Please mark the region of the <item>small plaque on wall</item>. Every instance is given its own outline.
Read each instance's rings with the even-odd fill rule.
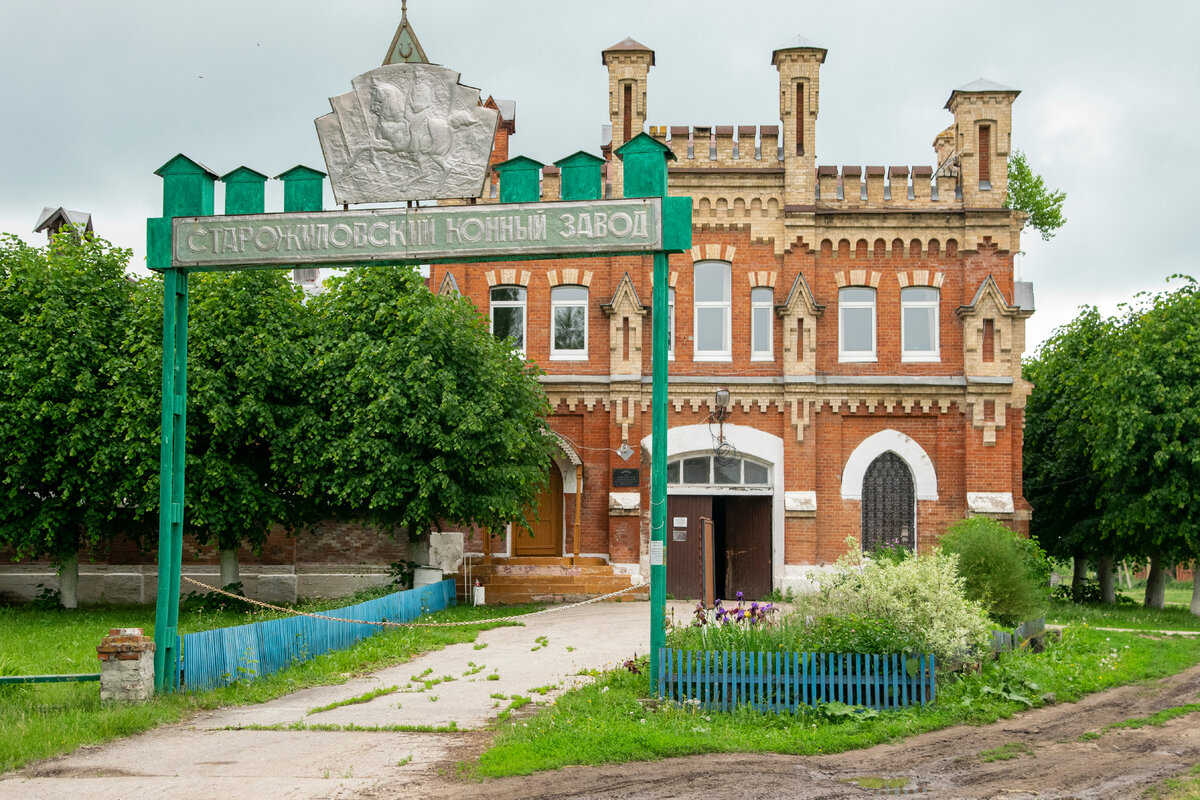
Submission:
[[[612,487],[638,487],[640,484],[640,470],[636,468],[618,468],[612,470]]]

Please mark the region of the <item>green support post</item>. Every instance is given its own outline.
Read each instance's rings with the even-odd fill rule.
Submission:
[[[326,173],[302,165],[298,165],[276,176],[276,179],[284,181],[284,212],[321,211],[323,206],[324,180]]]
[[[653,253],[652,333],[651,470],[650,558],[651,564],[651,619],[649,676],[651,693],[657,693],[660,669],[659,660],[665,641],[666,524],[667,520],[666,492],[668,388],[668,291],[668,256],[665,251]],[[675,158],[669,148],[643,133],[634,138],[617,150],[615,154],[624,161],[624,197],[667,197],[667,161]],[[677,244],[681,237],[677,232],[674,237]],[[690,205],[687,216],[690,229]]]
[[[219,178],[225,185],[225,214],[230,215],[253,214],[262,214],[265,210],[265,182],[269,177],[255,170],[242,166]]]
[[[155,173],[164,178],[163,218],[148,220],[148,262],[164,272],[164,301],[160,469],[160,489],[158,589],[155,624],[155,691],[160,692],[173,690],[178,656],[178,616],[183,529],[186,415],[188,290],[188,272],[170,266],[170,220],[177,216],[207,216],[213,213],[214,183],[217,177],[212,171],[179,154]]]
[[[560,197],[565,201],[598,200],[602,198],[602,168],[605,163],[604,159],[582,150],[554,162],[555,166],[559,167],[561,176]]]
[[[540,198],[540,182],[542,163],[525,156],[518,156],[493,166],[493,170],[501,176],[499,192],[499,203],[509,203],[538,202]]]

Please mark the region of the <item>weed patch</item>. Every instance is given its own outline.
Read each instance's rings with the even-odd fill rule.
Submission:
[[[351,698],[333,702],[323,706],[311,708],[306,712],[309,715],[331,710],[335,708],[356,704],[366,703],[379,697],[387,695],[398,691],[398,686],[393,685],[389,687],[382,687]]]
[[[1034,755],[1034,750],[1030,745],[1019,742],[1011,742],[992,749],[980,752],[978,756],[979,760],[984,763],[1014,759],[1026,755]]]

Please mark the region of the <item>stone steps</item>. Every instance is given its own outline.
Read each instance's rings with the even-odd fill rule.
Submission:
[[[629,576],[614,573],[613,568],[598,558],[582,559],[572,566],[570,558],[530,558],[494,559],[490,564],[474,563],[472,570],[472,581],[477,580],[486,588],[486,603],[491,604],[514,604],[534,602],[576,602],[628,588],[632,584]],[[617,597],[614,601],[648,598],[648,586]],[[455,576],[461,596],[471,596],[463,574]]]

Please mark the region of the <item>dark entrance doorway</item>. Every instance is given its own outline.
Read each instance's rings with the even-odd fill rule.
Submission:
[[[771,592],[771,496],[694,496],[670,495],[668,499],[667,532],[667,592],[677,599],[699,599],[702,591],[700,518],[710,518],[714,524],[714,586],[716,599],[732,600],[740,590],[747,601],[760,599]]]
[[[562,552],[563,512],[563,489],[561,472],[557,466],[551,464],[548,483],[538,499],[537,508],[527,509],[526,518],[533,531],[533,535],[514,529],[513,556],[560,556]]]
[[[861,507],[862,520],[861,525],[863,551],[868,552],[881,547],[903,546],[911,550],[915,548],[915,497],[913,476],[907,464],[894,452],[886,452],[877,457],[868,467],[864,476]]]

